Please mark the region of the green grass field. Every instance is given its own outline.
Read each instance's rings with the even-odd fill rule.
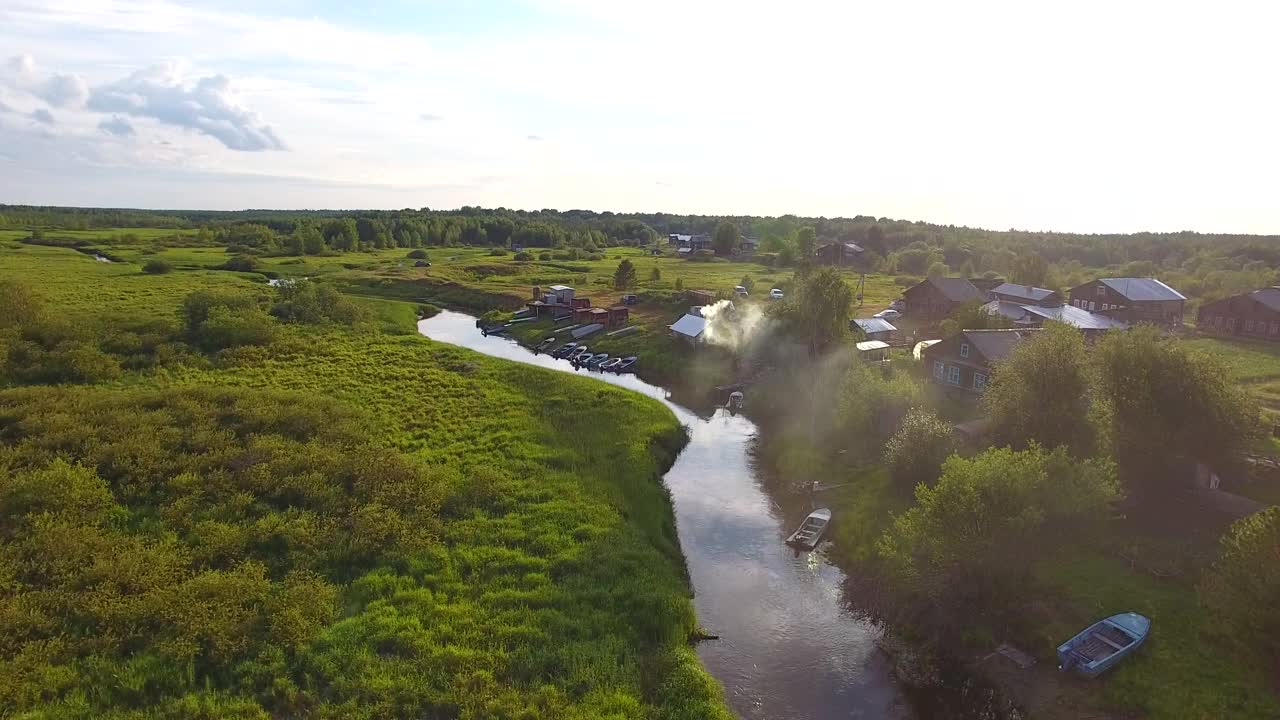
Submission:
[[[1188,345],[1210,352],[1224,362],[1238,381],[1248,387],[1272,418],[1280,419],[1280,343],[1276,343],[1257,340],[1210,338],[1188,339]]]
[[[702,669],[688,641],[696,625],[671,507],[659,475],[684,440],[673,415],[655,401],[598,382],[494,359],[410,334],[386,334],[372,326],[287,326],[269,346],[229,349],[206,361],[128,373],[104,386],[68,389],[76,397],[144,390],[171,397],[202,389],[232,390],[304,407],[303,398],[328,398],[356,415],[361,437],[449,479],[436,539],[428,550],[373,569],[350,581],[325,577],[338,587],[338,616],[301,645],[274,658],[248,658],[232,672],[205,673],[201,661],[181,673],[129,663],[128,657],[82,655],[66,643],[15,656],[12,646],[0,646],[0,704],[14,710],[88,717],[153,717],[158,713],[231,712],[250,718],[302,712],[316,717],[728,718],[718,685]],[[165,275],[142,274],[140,249],[112,248],[129,262],[107,264],[74,250],[7,243],[0,247],[0,280],[22,280],[60,317],[95,331],[121,319],[175,317],[184,297],[193,290],[230,287],[270,293],[261,275],[212,270],[227,254],[203,248],[175,248],[158,252],[178,268]],[[389,252],[340,258],[272,259],[266,265],[291,275],[356,272],[345,263],[398,264]],[[381,321],[407,332],[416,306],[383,298],[356,298]],[[121,429],[137,462],[159,463],[158,450]],[[472,262],[478,252],[458,250],[440,264]],[[259,549],[274,558],[288,546],[279,536]],[[158,519],[125,532],[163,532]],[[0,606],[15,597],[16,586],[4,585]],[[117,451],[90,444],[82,457]],[[129,512],[149,514],[147,506],[134,504]],[[11,405],[0,391],[0,414]]]

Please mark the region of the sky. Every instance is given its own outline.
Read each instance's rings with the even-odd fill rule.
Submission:
[[[1186,230],[1280,234],[1280,45],[1273,38],[1280,16],[1277,3],[1145,1],[771,2],[554,0],[307,2],[136,0],[0,0],[0,203],[192,209],[494,207],[671,213],[888,217],[1000,229],[1118,232]]]

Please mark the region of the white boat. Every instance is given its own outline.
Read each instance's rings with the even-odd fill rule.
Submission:
[[[798,529],[786,539],[786,543],[799,549],[810,550],[814,549],[821,541],[831,520],[832,514],[828,508],[820,508],[810,513]]]

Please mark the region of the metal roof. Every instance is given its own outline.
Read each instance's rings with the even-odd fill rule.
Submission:
[[[948,299],[955,302],[962,302],[982,299],[982,294],[968,279],[956,277],[932,277],[925,281],[933,284]]]
[[[854,344],[857,351],[862,352],[886,349],[890,347],[888,343],[877,340],[871,340]]]
[[[1103,278],[1098,281],[1128,300],[1137,301],[1186,300],[1185,296],[1159,280],[1152,278]]]
[[[898,329],[886,320],[878,318],[869,318],[867,319],[856,319],[852,321],[855,325],[865,333],[869,334],[883,332],[892,332]]]
[[[558,292],[566,290],[573,290],[573,288],[569,286],[563,285],[551,285],[548,289],[554,292]]]
[[[997,330],[965,330],[961,333],[964,339],[972,345],[991,363],[1005,359],[1018,344],[1032,336],[1038,330],[1034,329],[1001,329]]]
[[[991,292],[995,294],[1006,295],[1035,302],[1040,302],[1056,292],[1052,290],[1026,285],[1015,284],[1006,282],[994,288]]]
[[[1272,310],[1280,311],[1280,287],[1269,287],[1251,292],[1249,296],[1257,302]]]
[[[1098,330],[1125,329],[1129,326],[1125,322],[1069,305],[1058,306],[1049,308],[1029,305],[1025,305],[1021,307],[1027,312],[1045,319],[1061,322],[1083,330]]]
[[[686,314],[669,327],[674,332],[692,338],[698,338],[704,331],[708,321],[704,318],[696,315]]]

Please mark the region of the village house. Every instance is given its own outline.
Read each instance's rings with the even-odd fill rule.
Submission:
[[[706,329],[708,321],[699,314],[687,313],[668,328],[677,337],[691,344],[700,342]]]
[[[1052,307],[1064,305],[1061,296],[1058,292],[1048,289],[1010,283],[1005,282],[995,287],[989,293],[990,299],[1004,301],[1026,305],[1032,305],[1044,307]]]
[[[860,266],[864,261],[864,249],[856,243],[848,242],[835,242],[816,248],[816,260],[818,264],[837,266]]]
[[[903,296],[906,315],[920,320],[933,321],[944,319],[964,303],[971,302],[981,302],[985,300],[983,293],[967,279],[955,277],[930,277],[904,291]]]
[[[1034,329],[1000,329],[996,330],[964,330],[948,338],[924,348],[921,353],[933,381],[937,384],[980,394],[985,388],[995,364],[1007,358],[1016,346],[1038,331]]]
[[[716,300],[716,296],[714,292],[707,290],[695,290],[691,289],[686,291],[686,297],[688,302],[695,306],[700,306],[713,304]]]
[[[668,237],[668,244],[678,248],[678,252],[691,252],[699,250],[712,250],[712,241],[710,236],[706,234],[695,234],[691,235],[687,234],[671,233]]]
[[[1275,341],[1280,341],[1280,287],[1269,287],[1203,304],[1197,311],[1196,325],[1201,332],[1214,335],[1247,337]]]
[[[1180,325],[1182,321],[1186,297],[1164,283],[1154,278],[1103,278],[1072,288],[1069,292],[1070,304],[1075,307],[1108,316],[1130,324],[1149,323],[1168,327]]]
[[[855,319],[851,321],[851,330],[868,341],[880,341],[887,342],[891,340],[897,328],[886,320],[878,318],[867,318],[865,319]]]
[[[590,301],[585,298],[575,298],[574,288],[563,285],[551,285],[545,291],[540,287],[536,286],[532,288],[532,300],[526,303],[526,307],[536,316],[541,317],[547,316],[557,318],[572,314],[576,308],[580,306],[583,301],[589,307]]]
[[[1070,305],[1060,305],[1047,307],[1000,300],[994,300],[982,307],[985,312],[1003,317],[1019,328],[1040,328],[1048,321],[1060,322],[1081,330],[1087,340],[1092,340],[1105,331],[1127,329],[1128,325],[1122,321],[1097,313],[1090,312]]]

